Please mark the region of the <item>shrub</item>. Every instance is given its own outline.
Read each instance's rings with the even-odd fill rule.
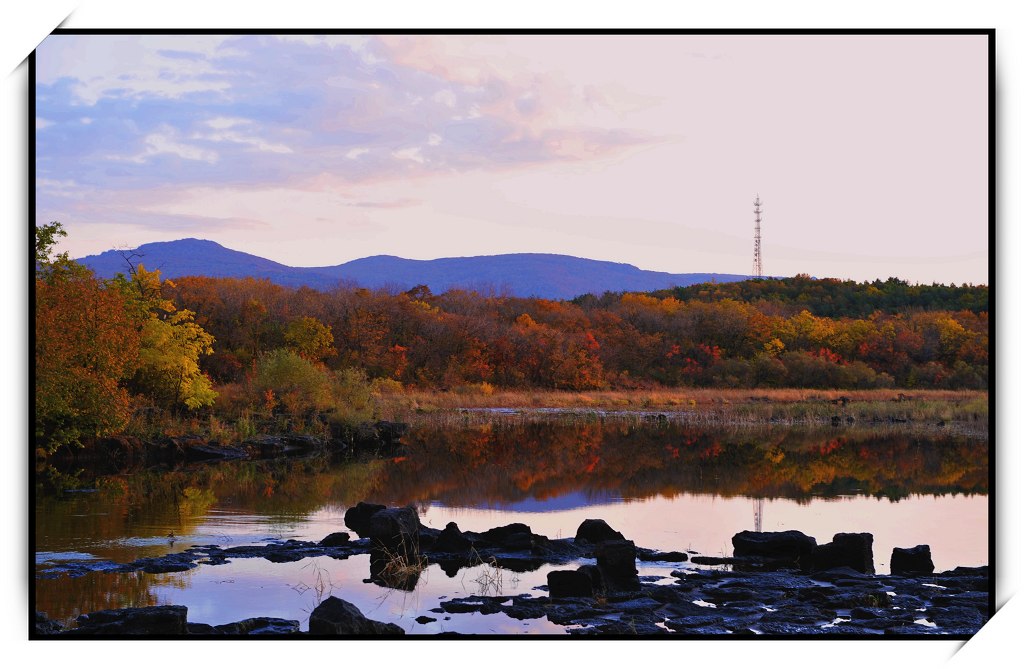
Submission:
[[[324,367],[301,357],[298,353],[287,349],[276,349],[259,356],[249,379],[250,401],[259,406],[267,396],[278,398],[281,406],[289,412],[295,414],[309,411],[329,408],[332,402],[331,391],[331,375]]]
[[[332,396],[330,405],[332,422],[342,424],[353,425],[373,419],[374,415],[374,405],[371,385],[364,370],[355,368],[346,368],[333,373]]]

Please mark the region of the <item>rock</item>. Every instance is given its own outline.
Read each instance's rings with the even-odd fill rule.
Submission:
[[[600,571],[605,588],[609,591],[633,591],[640,590],[640,583],[636,566],[636,547],[632,541],[607,541],[597,545],[594,552],[597,559],[597,566]]]
[[[100,611],[81,615],[76,619],[78,627],[65,633],[72,635],[183,635],[187,633],[187,607],[168,605],[137,608],[130,608]]]
[[[277,618],[258,617],[212,627],[215,633],[234,636],[281,635],[300,634],[300,623],[296,620],[289,620]],[[198,630],[194,631],[190,624],[189,629],[190,634],[200,634]]]
[[[345,532],[335,532],[330,534],[320,541],[318,545],[325,547],[335,547],[347,545],[350,539],[350,535]]]
[[[500,545],[503,545],[508,539],[512,535],[522,534],[531,535],[532,531],[530,527],[522,523],[513,523],[508,525],[490,529],[480,534],[481,538],[488,542]]]
[[[423,625],[438,621],[437,618],[422,615],[414,619],[417,623]]]
[[[758,557],[781,561],[805,568],[809,566],[812,552],[816,545],[815,539],[795,530],[780,532],[761,532],[743,531],[733,536],[732,541],[734,549],[734,557]]]
[[[365,536],[365,532],[368,526],[370,518],[378,512],[387,508],[383,505],[364,502],[360,502],[355,506],[350,508],[346,511],[344,519],[347,526],[361,536]]]
[[[42,612],[36,611],[34,622],[34,633],[38,635],[44,635],[57,634],[63,631],[64,627],[60,623],[51,620]]]
[[[822,571],[838,567],[848,567],[858,572],[866,574],[874,574],[873,555],[872,551],[873,537],[870,533],[836,533],[832,542],[814,547],[811,562],[813,571]]]
[[[502,548],[513,551],[520,550],[531,550],[533,547],[533,535],[527,532],[508,534],[500,544]]]
[[[409,558],[417,557],[419,552],[418,537],[421,526],[416,509],[411,506],[404,507],[386,508],[375,513],[370,517],[363,534],[371,539],[377,546],[385,549],[390,552],[397,553]]]
[[[934,572],[934,564],[931,558],[930,545],[918,545],[912,548],[894,548],[890,561],[890,570],[892,574],[900,575],[909,574],[930,574]]]
[[[582,565],[575,571],[587,575],[591,582],[593,591],[595,594],[602,593],[606,590],[600,569],[595,565]]]
[[[428,551],[433,550],[433,547],[437,539],[441,534],[441,530],[439,530],[425,526],[421,524],[417,539],[420,547],[422,551]]]
[[[455,522],[449,522],[441,532],[433,543],[432,550],[440,552],[455,553],[461,553],[469,551],[472,547],[472,543],[461,531]]]
[[[689,560],[689,556],[685,553],[680,551],[660,551],[643,549],[638,549],[638,559],[642,561],[651,562],[659,561],[670,562],[685,562]]]
[[[309,631],[311,635],[404,635],[404,630],[396,625],[367,619],[354,605],[344,600],[331,596],[319,604],[310,615],[309,622]]]
[[[575,543],[581,543],[596,544],[606,541],[625,540],[624,536],[610,527],[603,519],[587,519],[582,522],[577,531],[575,538]]]
[[[292,455],[297,455],[322,448],[323,444],[322,440],[306,435],[290,434],[288,435],[265,435],[256,437],[243,442],[242,446],[248,454],[254,457],[265,458],[271,458]]]
[[[594,593],[593,584],[589,574],[575,570],[556,570],[548,573],[547,580],[550,598],[579,597],[591,597]]]

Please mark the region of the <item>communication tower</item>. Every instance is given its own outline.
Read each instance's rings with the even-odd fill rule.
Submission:
[[[753,270],[753,276],[758,279],[763,279],[763,272],[761,248],[761,202],[758,194],[754,200],[755,228],[754,249]]]

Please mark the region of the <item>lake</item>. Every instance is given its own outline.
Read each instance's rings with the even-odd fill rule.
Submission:
[[[440,529],[453,520],[463,531],[478,531],[518,521],[551,538],[572,537],[585,518],[601,518],[641,547],[695,552],[708,556],[731,556],[731,537],[740,530],[800,530],[825,544],[838,532],[872,532],[876,572],[887,573],[892,548],[929,544],[937,571],[988,564],[988,440],[935,428],[836,429],[780,427],[706,428],[641,417],[537,417],[468,415],[412,428],[399,456],[359,460],[295,459],[226,462],[159,470],[79,474],[77,481],[42,472],[37,476],[35,508],[36,609],[66,624],[80,614],[101,609],[164,604],[187,605],[190,622],[220,624],[263,615],[298,620],[304,630],[317,601],[331,594],[354,603],[369,618],[399,624],[409,633],[564,633],[566,628],[543,619],[522,621],[503,615],[431,613],[442,600],[477,594],[545,594],[535,589],[557,565],[522,573],[481,565],[449,574],[432,563],[410,593],[370,583],[368,554],[341,560],[324,557],[279,564],[255,557],[173,573],[92,573],[79,577],[42,577],[62,561],[100,559],[121,562],[179,551],[194,545],[238,546],[292,539],[317,540],[344,527],[344,511],[359,501],[416,506],[423,524]],[[692,563],[638,563],[641,576],[670,581],[669,573]],[[87,484],[89,491],[66,492]]]

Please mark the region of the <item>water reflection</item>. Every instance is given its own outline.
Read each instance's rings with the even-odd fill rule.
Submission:
[[[453,520],[464,530],[480,531],[518,521],[551,538],[571,536],[584,518],[603,518],[642,546],[666,550],[695,550],[707,555],[729,555],[731,535],[743,529],[799,529],[825,542],[839,531],[874,533],[876,569],[883,574],[892,547],[930,543],[937,569],[987,564],[988,442],[954,435],[923,435],[907,431],[848,431],[781,429],[703,430],[667,423],[627,421],[498,421],[479,425],[420,427],[407,435],[405,452],[395,459],[335,462],[327,458],[195,465],[172,470],[81,474],[76,487],[95,488],[97,492],[64,494],[51,490],[44,475],[37,480],[36,513],[37,572],[63,559],[93,558],[125,562],[201,544],[238,545],[292,538],[316,540],[344,528],[344,510],[360,500],[418,506],[424,523],[440,529]],[[317,594],[316,577],[371,616],[423,633],[458,629],[430,610],[443,598],[473,593],[482,567],[458,570],[432,565],[409,582],[405,593],[370,582],[372,557],[278,565],[254,558],[172,574],[91,574],[78,578],[36,579],[36,607],[65,622],[85,611],[178,602],[189,606],[191,621],[221,624],[256,615],[305,620]],[[509,576],[504,585],[525,593],[544,583],[545,570]],[[489,616],[481,630],[525,631],[523,622]],[[646,574],[667,575],[672,565],[648,565]],[[534,631],[562,631],[546,621],[531,621]],[[438,618],[437,622],[417,624],[410,612]],[[458,623],[467,631],[475,625],[470,616]]]

